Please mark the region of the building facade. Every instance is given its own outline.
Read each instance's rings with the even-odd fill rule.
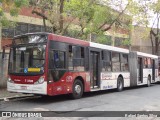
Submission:
[[[131,45],[131,49],[135,51],[138,51],[152,54],[152,47],[150,38],[149,29],[143,28],[145,27],[140,27],[134,26],[132,30],[131,39],[132,40]]]
[[[43,23],[42,19],[37,16],[32,14],[32,9],[30,8],[22,8],[18,16],[19,17],[13,18],[15,17],[11,17],[9,13],[5,13],[6,17],[11,21],[15,21],[17,26],[8,28],[2,27],[0,29],[0,61],[0,88],[2,87],[6,87],[7,76],[8,66],[8,62],[9,54],[8,56],[9,50],[10,49],[6,49],[6,52],[5,57],[2,61],[2,56],[3,46],[10,44],[11,44],[13,36],[14,36],[31,32],[40,32],[44,31]]]
[[[42,32],[44,31],[43,22],[41,18],[33,14],[32,13],[32,8],[24,8],[26,7],[22,8],[18,16],[18,17],[15,18],[11,16],[10,15],[9,13],[5,13],[6,17],[11,21],[15,21],[16,22],[16,26],[15,27],[5,28],[6,27],[0,28],[1,35],[0,38],[0,52],[2,52],[2,47],[5,45],[10,44],[12,40],[11,40],[13,37],[14,36],[27,33],[32,32]]]

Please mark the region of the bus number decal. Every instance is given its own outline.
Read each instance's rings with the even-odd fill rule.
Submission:
[[[57,86],[57,91],[62,91],[62,87],[61,86]]]
[[[109,86],[103,86],[103,89],[110,89],[114,87],[111,85],[107,85]]]
[[[112,75],[111,74],[103,73],[101,75],[101,79],[103,80],[107,80],[111,79]]]
[[[73,79],[72,76],[67,76],[66,78],[66,82],[72,82]]]

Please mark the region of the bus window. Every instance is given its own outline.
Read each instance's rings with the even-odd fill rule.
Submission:
[[[56,68],[61,69],[65,69],[65,52],[61,51],[59,51],[53,50],[52,52],[51,50],[50,57],[50,65],[49,65],[51,69]]]
[[[69,53],[68,57],[69,57],[68,61],[69,63],[68,64],[68,68],[69,70],[73,70],[73,54],[72,45],[69,45],[69,50],[68,55]]]
[[[128,55],[126,54],[121,54],[121,71],[129,71],[128,60]]]
[[[84,55],[85,57],[84,51],[84,47],[76,46],[69,45],[68,58],[68,69],[71,70],[84,71],[85,70],[84,63]]]
[[[44,72],[45,56],[45,51],[46,45],[42,44],[38,45],[25,46],[21,46],[11,49],[11,54],[10,58],[9,73],[14,74],[22,74],[20,75],[24,74],[26,75],[29,74],[42,74]],[[35,68],[36,70],[31,69],[31,68]]]
[[[119,58],[119,53],[115,52],[112,52],[112,69],[113,73],[115,71],[120,71],[120,58],[119,60],[120,56]]]
[[[102,71],[111,71],[111,52],[109,51],[103,51],[101,52],[102,56]]]
[[[159,70],[158,75],[160,75],[160,66],[158,70],[158,72]],[[159,65],[160,65],[160,64],[159,63]]]
[[[148,68],[152,68],[151,59],[152,58],[148,58],[147,63],[148,61]]]
[[[152,68],[152,65],[151,58],[144,58],[143,64],[144,64],[143,68]]]
[[[85,70],[84,61],[84,47],[77,46],[73,46],[72,51],[73,49],[73,69],[79,71],[84,71]]]
[[[84,47],[81,47],[81,58],[84,58]]]
[[[148,68],[147,58],[144,58],[143,61],[143,68]]]

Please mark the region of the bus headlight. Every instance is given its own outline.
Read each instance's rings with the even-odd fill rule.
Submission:
[[[14,82],[9,76],[8,78],[8,82],[14,83]]]
[[[42,84],[44,81],[45,77],[43,76],[41,76],[38,81],[35,82],[35,84]]]

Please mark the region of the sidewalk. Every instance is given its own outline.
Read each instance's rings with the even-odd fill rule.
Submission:
[[[17,98],[22,97],[28,96],[32,96],[32,94],[28,94],[16,93],[12,93],[7,91],[7,88],[0,88],[0,101],[9,101],[9,99]]]

